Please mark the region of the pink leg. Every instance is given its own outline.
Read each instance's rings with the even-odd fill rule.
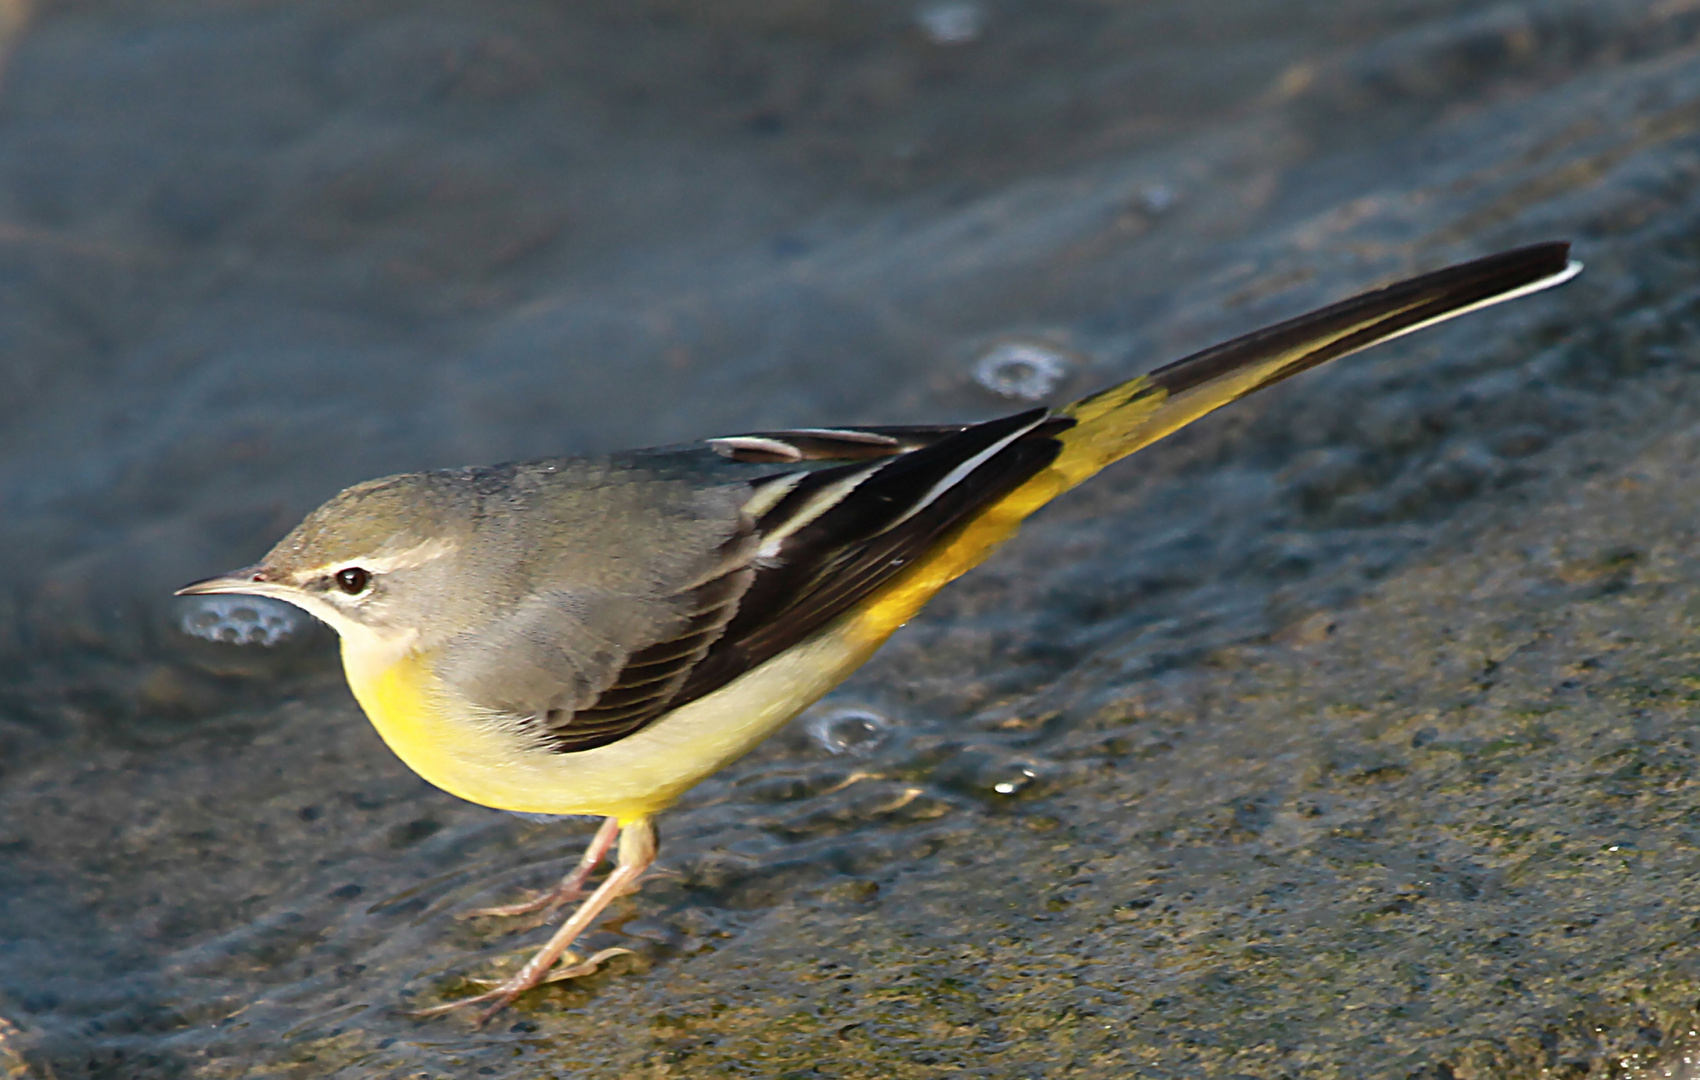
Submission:
[[[582,897],[584,884],[612,847],[620,831],[616,818],[609,817],[604,820],[576,866],[553,889],[540,892],[529,900],[511,904],[474,909],[457,916],[463,919],[482,917],[510,917],[539,911],[543,912],[543,921],[547,921],[560,906]]]
[[[619,843],[616,867],[607,878],[519,971],[481,994],[417,1012],[418,1017],[438,1015],[468,1005],[491,1003],[478,1020],[481,1027],[522,993],[541,984],[591,974],[605,959],[630,950],[609,948],[559,971],[551,970],[571,945],[613,899],[635,884],[654,859],[658,846],[654,826],[648,818],[641,818],[626,824],[619,832]]]

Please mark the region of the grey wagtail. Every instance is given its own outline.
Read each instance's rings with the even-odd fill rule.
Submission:
[[[1456,316],[1565,282],[1581,270],[1564,243],[1545,242],[1402,281],[1229,341],[1054,410],[1037,409],[972,425],[772,430],[659,449],[392,476],[350,487],[313,512],[255,565],[184,587],[179,594],[248,593],[291,602],[337,630],[348,685],[382,738],[422,778],[464,799],[507,811],[605,818],[581,860],[553,891],[482,915],[549,911],[580,897],[591,874],[617,842],[616,866],[525,966],[487,991],[428,1012],[487,1002],[485,1021],[530,987],[591,972],[616,949],[582,960],[567,950],[614,897],[634,888],[658,851],[653,819],[699,781],[750,750],[849,675],[948,582],[980,563],[1034,511],[1103,468],[1223,405],[1316,365]]]

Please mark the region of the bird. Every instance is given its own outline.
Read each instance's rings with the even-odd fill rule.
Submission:
[[[979,423],[765,430],[661,448],[402,474],[352,485],[310,513],[255,565],[184,586],[178,595],[250,594],[291,603],[335,629],[351,693],[389,748],[427,782],[473,803],[523,814],[598,816],[603,821],[582,857],[557,886],[529,900],[472,914],[515,915],[580,904],[520,970],[420,1016],[482,1004],[481,1025],[536,985],[592,973],[620,948],[581,958],[570,948],[614,898],[635,889],[659,850],[654,819],[697,783],[747,752],[846,678],[949,582],[979,564],[1035,511],[1107,466],[1228,403],[1326,362],[1478,309],[1566,282],[1582,269],[1561,241],[1500,252],[1394,283],[1238,337],[1054,409],[1034,408]],[[586,886],[611,851],[615,865],[593,890]]]

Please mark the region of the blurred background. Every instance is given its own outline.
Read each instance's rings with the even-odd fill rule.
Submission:
[[[1689,847],[1587,886],[1637,913],[1618,939],[1576,931],[1541,956],[1480,960],[1569,901],[1504,885],[1504,835],[1369,832],[1350,853],[1314,854],[1364,820],[1426,828],[1454,775],[1405,760],[1456,706],[1389,702],[1362,662],[1335,661],[1357,704],[1273,708],[1257,729],[1225,703],[1316,688],[1321,675],[1218,692],[1225,670],[1328,644],[1336,619],[1493,540],[1520,558],[1573,529],[1545,518],[1693,427],[1700,400],[1700,4],[1687,0],[677,0],[2,2],[0,19],[0,1076],[51,1077],[817,1075],[1592,1075],[1610,1059],[1666,1068],[1695,997]],[[551,881],[589,826],[528,824],[428,790],[385,752],[342,689],[330,636],[282,607],[171,598],[176,585],[252,561],[304,513],[348,483],[390,472],[671,442],[767,427],[976,419],[1070,396],[1391,278],[1543,239],[1570,239],[1590,269],[1578,282],[1295,380],[1206,421],[1058,503],[991,564],[957,586],[846,687],[663,821],[663,876],[597,940],[636,950],[603,976],[533,995],[487,1032],[406,1017],[534,941],[453,914]],[[1578,555],[1544,555],[1566,587],[1629,595],[1659,542],[1680,562],[1687,525],[1586,511],[1632,531]],[[1545,805],[1586,785],[1607,708],[1515,744],[1543,757],[1505,805]],[[1371,941],[1341,904],[1409,904],[1413,892],[1450,903]],[[1597,804],[1566,804],[1528,835],[1616,834]],[[1484,599],[1435,623],[1436,643],[1517,621]],[[1175,927],[1187,915],[1264,928],[1234,944]],[[1292,753],[1243,798],[1234,785],[1283,738]],[[1624,738],[1686,747],[1684,712]],[[1687,507],[1678,467],[1646,514]],[[1388,638],[1389,663],[1443,649]],[[1336,956],[1332,974],[1298,976],[1298,956]],[[1299,850],[1332,867],[1294,885]],[[1432,844],[1427,869],[1388,868]]]

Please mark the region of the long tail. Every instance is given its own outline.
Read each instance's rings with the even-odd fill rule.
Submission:
[[[910,617],[946,583],[981,562],[994,547],[1016,533],[1022,521],[1052,499],[1105,467],[1228,403],[1319,364],[1489,305],[1522,296],[1568,281],[1582,266],[1568,259],[1568,243],[1547,243],[1497,254],[1372,291],[1214,347],[1099,392],[1056,411],[1055,418],[1075,422],[1060,432],[1046,424],[1044,434],[1062,444],[1053,461],[1008,493],[967,519],[956,532],[915,562],[860,613],[857,629],[870,649]],[[1030,431],[1045,423],[1034,414]]]
[[[1568,259],[1568,243],[1552,242],[1512,250],[1454,266],[1371,291],[1213,347],[1074,402],[1058,411],[1078,422],[1059,436],[1064,448],[1052,467],[1071,488],[1109,464],[1158,440],[1210,412],[1269,385],[1323,363],[1466,313],[1563,283],[1581,271],[1581,263]]]

